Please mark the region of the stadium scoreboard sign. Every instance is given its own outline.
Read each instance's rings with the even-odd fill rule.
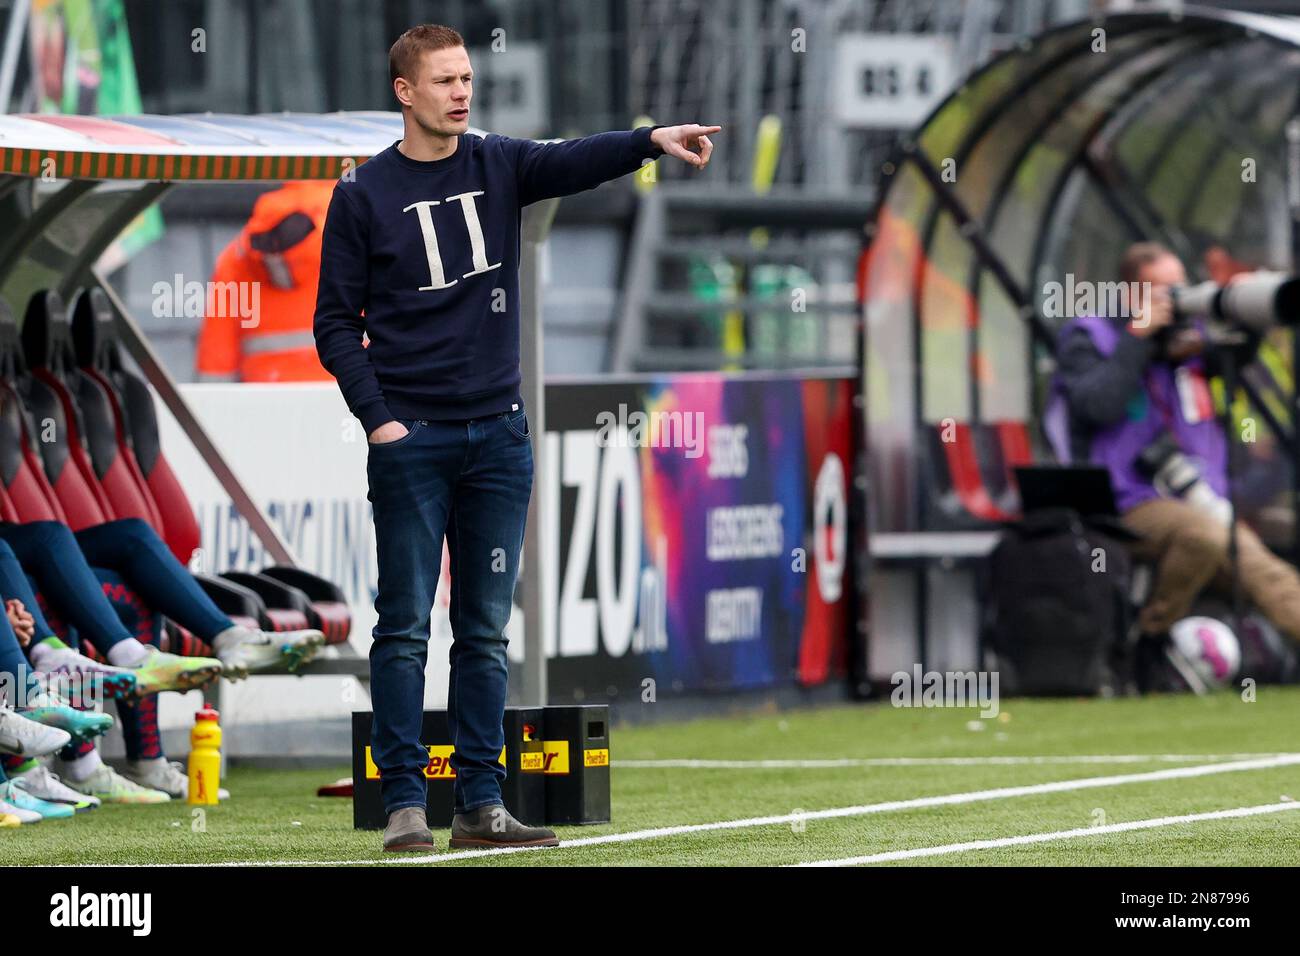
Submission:
[[[855,128],[911,129],[923,121],[954,85],[954,54],[953,39],[944,35],[902,34],[846,34],[837,39],[831,92],[837,118],[844,127]]]

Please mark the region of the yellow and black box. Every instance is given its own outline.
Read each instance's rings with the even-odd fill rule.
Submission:
[[[507,708],[504,715],[505,744],[499,760],[507,772],[501,790],[505,807],[517,819],[529,825],[541,825],[546,821],[544,760],[543,710],[539,708]],[[450,829],[453,811],[455,771],[451,759],[453,752],[445,710],[430,710],[423,713],[421,741],[430,754],[425,770],[427,797],[426,807],[428,824],[433,829]],[[370,741],[372,714],[367,711],[352,714],[352,741],[354,796],[354,829],[383,829],[387,822],[380,791],[380,774],[371,756]]]
[[[609,711],[608,705],[562,705],[544,707],[544,734],[545,822],[549,824],[603,824],[611,821]]]

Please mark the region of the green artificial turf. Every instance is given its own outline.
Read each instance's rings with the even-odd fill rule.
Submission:
[[[983,721],[966,709],[901,709],[878,703],[613,729],[613,824],[558,829],[562,840],[647,829],[782,815],[955,793],[1207,765],[1205,760],[1131,762],[698,769],[619,766],[620,761],[680,758],[725,760],[1185,754],[1300,753],[1300,688],[1262,687],[1253,703],[1229,691],[1208,697],[1178,696],[1115,700],[1004,700],[1000,717]],[[463,859],[452,865],[773,865],[831,859],[1300,800],[1300,764],[1175,780],[1146,781],[1089,789],[645,838],[632,841]],[[9,864],[304,862],[386,861],[378,833],[352,830],[350,800],[315,797],[316,787],[350,772],[343,768],[318,770],[235,769],[224,782],[233,799],[203,812],[182,803],[145,807],[105,807],[77,818],[0,831],[0,860]],[[893,865],[1294,865],[1300,862],[1299,809],[1241,819],[1214,820],[902,861]]]

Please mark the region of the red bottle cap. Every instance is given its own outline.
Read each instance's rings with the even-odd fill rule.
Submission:
[[[219,713],[209,705],[205,705],[204,708],[197,711],[195,716],[196,722],[200,720],[219,721]]]

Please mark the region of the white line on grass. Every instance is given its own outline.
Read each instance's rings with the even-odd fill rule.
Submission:
[[[821,769],[873,767],[1020,765],[1078,764],[1130,764],[1164,762],[1187,763],[1242,760],[1294,755],[1288,752],[1254,752],[1229,754],[1172,754],[1056,755],[1024,755],[952,757],[909,757],[743,760],[674,758],[613,760],[612,765],[617,768],[652,769]]]
[[[1300,763],[1300,753],[1190,767],[1171,768],[1155,771],[1085,778],[891,801],[872,804],[697,824],[662,827],[562,841],[561,849],[640,841],[695,833],[788,824],[798,821],[852,817],[878,813],[1081,790],[1137,783],[1145,783],[1296,765]],[[490,855],[537,852],[546,848],[523,847],[456,851],[415,856],[379,859],[321,861],[235,861],[212,864],[176,864],[180,866],[312,866],[398,864],[445,864]]]
[[[1157,828],[1211,820],[1233,819],[1300,809],[1300,802],[1293,801],[1192,814],[1157,818],[994,839],[972,841],[936,846],[884,852],[854,857],[813,861],[786,865],[796,867],[840,867],[930,857],[982,850]]]

